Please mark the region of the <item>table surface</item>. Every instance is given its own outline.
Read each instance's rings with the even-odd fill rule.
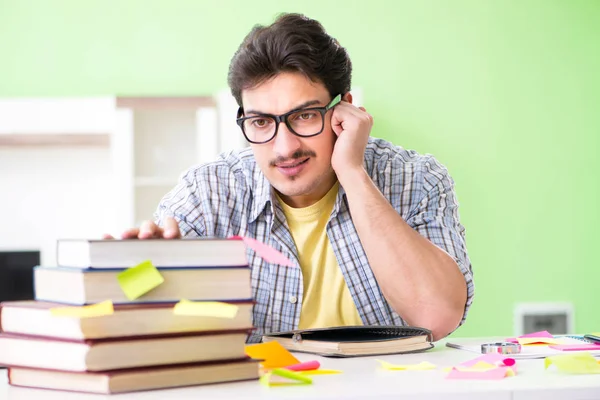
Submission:
[[[313,385],[266,387],[255,381],[218,384],[163,390],[158,390],[108,396],[14,387],[8,385],[5,370],[0,370],[0,400],[43,400],[106,399],[156,400],[174,397],[179,400],[224,399],[374,399],[380,400],[406,398],[411,399],[435,399],[452,400],[456,399],[515,400],[552,400],[556,399],[585,400],[600,399],[600,375],[569,375],[551,370],[544,370],[544,359],[517,361],[518,375],[497,381],[465,380],[447,380],[443,369],[477,357],[475,353],[445,347],[445,341],[436,342],[435,348],[423,353],[374,357],[338,358],[326,358],[308,354],[295,354],[300,361],[319,360],[322,369],[341,369],[342,374],[313,376]],[[425,371],[389,371],[380,369],[377,358],[398,364],[414,364],[425,361],[435,364],[438,369]]]

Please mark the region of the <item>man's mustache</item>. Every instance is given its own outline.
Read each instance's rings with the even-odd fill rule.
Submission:
[[[283,156],[278,157],[270,162],[270,166],[275,166],[278,164],[291,161],[302,158],[311,157],[316,157],[316,153],[314,151],[308,150],[298,150],[292,154],[291,157],[281,157]]]

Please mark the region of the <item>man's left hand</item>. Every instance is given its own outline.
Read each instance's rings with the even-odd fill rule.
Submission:
[[[350,174],[363,168],[364,154],[373,124],[373,117],[366,111],[364,107],[357,107],[346,101],[342,101],[334,108],[331,120],[332,129],[338,137],[334,147],[331,161],[333,169],[338,177],[346,173]]]

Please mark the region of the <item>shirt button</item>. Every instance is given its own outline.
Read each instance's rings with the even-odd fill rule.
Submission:
[[[293,304],[296,304],[297,302],[297,297],[295,296],[290,296],[289,298],[289,302]]]

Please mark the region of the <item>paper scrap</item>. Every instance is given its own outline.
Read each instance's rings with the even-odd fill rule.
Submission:
[[[274,341],[270,342],[255,344],[245,346],[245,351],[248,356],[254,359],[263,360],[261,363],[263,367],[267,369],[274,368],[283,368],[291,365],[295,365],[301,362],[278,342]]]
[[[50,311],[51,315],[57,317],[65,317],[88,318],[110,315],[114,313],[113,303],[110,299],[102,302],[86,306],[60,307],[51,308]]]
[[[380,363],[383,369],[390,370],[428,370],[437,369],[436,365],[433,364],[426,361],[422,362],[418,364],[412,364],[400,365],[392,364],[383,360],[375,360]]]
[[[574,374],[600,374],[600,365],[596,359],[591,354],[586,352],[581,353],[560,355],[546,357],[545,362],[545,368],[548,369],[553,364],[559,371]]]
[[[292,262],[280,252],[270,246],[255,239],[248,237],[236,236],[228,238],[234,240],[243,240],[246,246],[250,247],[253,250],[263,259],[268,262],[281,265],[291,267],[295,265]]]
[[[184,299],[175,305],[173,312],[177,315],[194,316],[213,317],[231,319],[237,315],[238,310],[238,306],[234,304],[230,304],[222,302],[214,302],[190,301]]]
[[[297,364],[284,367],[289,370],[296,371],[306,371],[319,369],[320,365],[319,361],[315,360],[311,361],[308,361]]]
[[[282,368],[276,368],[264,374],[260,379],[260,383],[267,387],[276,386],[303,385],[306,384],[312,384],[312,378],[299,373]]]
[[[600,350],[600,344],[567,344],[563,345],[553,345],[547,346],[550,348],[562,351],[595,351]]]
[[[336,370],[318,369],[314,369],[316,370],[312,370],[296,371],[296,372],[303,375],[323,375],[336,374],[340,374],[343,372],[340,370]]]
[[[499,380],[504,378],[507,373],[505,368],[497,367],[498,368],[491,369],[484,371],[462,371],[453,367],[446,377],[448,379],[461,379],[484,380]]]
[[[133,267],[127,269],[117,275],[118,282],[123,292],[129,300],[134,300],[145,294],[158,286],[164,282],[164,278],[154,266],[151,261],[147,260]]]

